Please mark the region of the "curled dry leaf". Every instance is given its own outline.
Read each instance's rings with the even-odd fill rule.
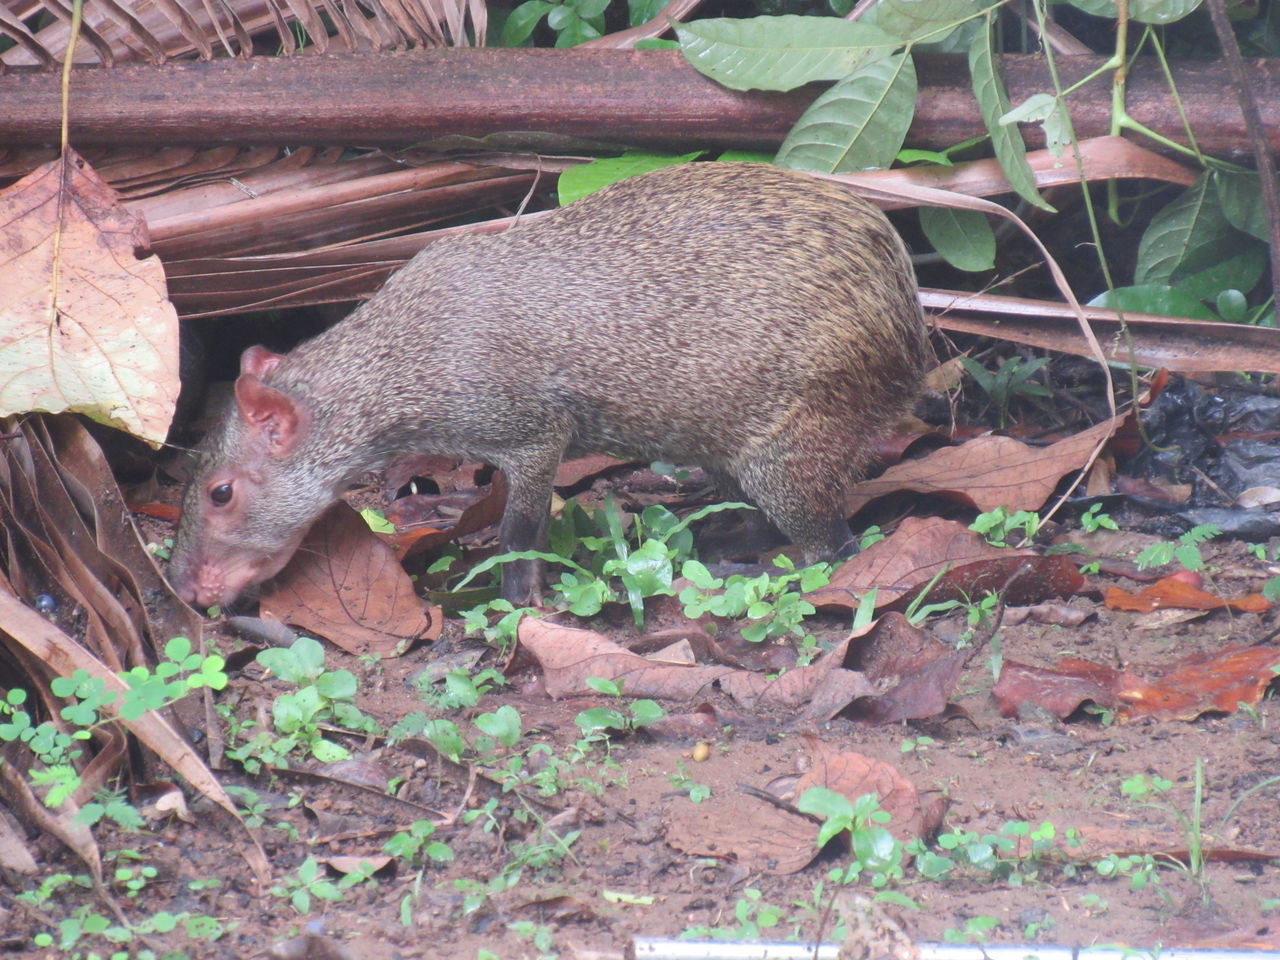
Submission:
[[[1157,609],[1172,608],[1191,610],[1214,610],[1228,608],[1237,612],[1263,613],[1270,608],[1270,603],[1260,594],[1250,594],[1234,599],[1221,598],[1200,589],[1179,576],[1167,576],[1135,594],[1118,587],[1108,587],[1104,593],[1104,603],[1110,609],[1149,613]]]
[[[368,527],[357,514],[341,502],[325,513],[309,532],[294,557],[261,598],[262,615],[315,632],[355,655],[374,653],[384,656],[399,655],[416,639],[435,640],[444,624],[440,608],[425,603],[414,593],[413,584],[391,550]]]
[[[1003,626],[1013,626],[1026,622],[1030,622],[1070,627],[1078,626],[1091,617],[1096,616],[1094,611],[1078,607],[1073,607],[1065,603],[1051,602],[1018,607],[1006,607],[1001,621]]]
[[[524,617],[518,627],[518,640],[542,666],[547,695],[557,698],[588,693],[587,678],[601,678],[622,683],[626,696],[655,697],[678,700],[691,700],[705,692],[706,687],[734,673],[734,668],[719,666],[678,666],[652,662],[623,648],[600,634],[588,630],[551,623],[534,617]]]
[[[628,461],[601,454],[594,454],[565,461],[557,469],[554,484],[557,488],[573,487],[586,480],[603,475],[620,467],[627,465]]]
[[[121,206],[114,191],[72,150],[61,159],[45,165],[0,194],[0,221],[6,225],[5,254],[0,263],[0,415],[33,411],[71,411],[130,432],[158,447],[165,439],[178,393],[178,328],[175,308],[166,298],[165,275],[158,257],[137,258],[136,251],[147,246],[145,224]]]
[[[853,706],[854,715],[872,722],[885,723],[936,716],[944,712],[970,651],[955,651],[912,624],[900,613],[890,612],[878,620],[869,632],[849,642],[843,661],[846,668],[862,672],[878,691],[878,696],[856,700]]]
[[[809,755],[809,768],[794,785],[796,800],[810,787],[822,787],[842,794],[853,801],[864,795],[875,793],[882,808],[891,815],[889,830],[902,842],[930,835],[939,828],[944,809],[930,803],[922,803],[921,795],[913,783],[892,764],[854,752],[840,750],[831,744],[811,735],[803,737]]]
[[[862,596],[875,587],[878,608],[902,601],[942,573],[942,577],[929,592],[929,602],[978,597],[986,590],[1005,590],[1005,601],[1024,604],[1074,594],[1083,584],[1083,578],[1068,558],[1060,556],[1045,557],[1031,550],[992,547],[962,523],[936,518],[907,518],[890,537],[878,542],[837,569],[828,585],[805,596],[816,606],[827,609],[855,610]]]
[[[1038,668],[1007,661],[992,692],[1004,716],[1015,716],[1021,703],[1033,703],[1044,707],[1063,719],[1088,701],[1116,711],[1120,722],[1146,717],[1161,720],[1191,720],[1208,711],[1235,712],[1240,706],[1257,704],[1271,683],[1280,664],[1280,649],[1269,646],[1235,646],[1210,655],[1196,654],[1167,667],[1132,667],[1123,670],[1072,658],[1061,660],[1055,669]]]
[[[875,695],[876,690],[861,674],[840,668],[839,662],[828,657],[813,665],[797,668],[774,678],[755,672],[724,665],[677,665],[652,661],[629,651],[600,634],[579,628],[560,625],[526,616],[518,628],[519,642],[541,666],[547,695],[557,699],[591,692],[585,680],[598,677],[622,683],[625,695],[688,701],[705,694],[711,684],[719,684],[722,690],[747,709],[762,711],[769,709],[795,710],[804,707],[809,715],[815,709],[831,717],[856,697]]]
[[[501,472],[494,472],[492,483],[487,487],[467,487],[459,484],[451,493],[436,496],[414,495],[393,502],[386,511],[388,518],[399,528],[395,534],[379,534],[401,559],[478,531],[497,523],[501,518],[506,504],[506,482]],[[458,508],[456,516],[440,521],[442,503]]]
[[[1122,418],[1114,418],[1103,422],[1046,447],[1033,447],[1010,437],[998,436],[979,437],[958,446],[942,448],[920,459],[905,461],[889,468],[878,478],[857,484],[846,499],[846,512],[851,516],[876,497],[903,490],[939,495],[963,502],[985,512],[1001,507],[1011,510],[1037,510],[1046,502],[1062,477],[1084,466],[1096,445],[1111,433]]]

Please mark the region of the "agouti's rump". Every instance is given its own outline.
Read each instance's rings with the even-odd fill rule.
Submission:
[[[223,603],[282,568],[313,520],[359,475],[404,452],[440,453],[484,460],[505,470],[510,490],[500,534],[505,550],[544,546],[552,477],[563,455],[592,451],[697,464],[755,504],[813,560],[837,556],[851,536],[842,512],[843,493],[871,456],[875,442],[908,408],[919,389],[929,350],[913,273],[901,241],[878,210],[835,184],[760,164],[690,164],[628,180],[502,234],[444,240],[428,246],[350,317],[283,357],[255,347],[245,353],[232,411],[204,445],[186,497],[169,575],[183,597],[200,604]],[[508,568],[503,594],[516,603],[538,596],[537,566],[521,562]]]

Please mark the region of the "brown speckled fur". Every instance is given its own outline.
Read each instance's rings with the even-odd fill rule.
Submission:
[[[811,559],[832,557],[849,537],[841,512],[842,494],[869,459],[876,439],[906,411],[919,390],[929,350],[912,269],[901,241],[878,209],[834,184],[764,165],[703,163],[668,168],[611,186],[549,216],[499,234],[446,240],[429,245],[346,320],[294,350],[264,380],[309,409],[313,421],[297,452],[281,461],[259,454],[241,417],[232,414],[207,443],[186,501],[171,574],[177,582],[218,549],[277,549],[313,520],[354,477],[405,451],[451,454],[488,461],[508,473],[511,497],[501,533],[508,549],[532,548],[545,533],[551,478],[562,455],[588,451],[699,464],[735,482]],[[254,475],[254,502],[245,505],[237,543],[206,544],[204,478],[219,467]],[[536,570],[510,578],[508,594],[536,590]]]

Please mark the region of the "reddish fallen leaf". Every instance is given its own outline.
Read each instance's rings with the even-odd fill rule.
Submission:
[[[558,467],[554,482],[555,487],[560,488],[573,487],[587,479],[597,477],[631,462],[600,454],[594,454],[565,461]]]
[[[816,843],[819,826],[814,820],[749,793],[738,797],[714,797],[699,804],[679,804],[673,808],[666,837],[669,844],[687,854],[732,859],[749,869],[777,875],[795,873],[807,867],[819,853]],[[804,737],[809,754],[808,768],[802,775],[781,780],[787,786],[780,800],[793,806],[807,788],[821,786],[847,796],[851,802],[868,793],[877,794],[881,807],[892,815],[888,827],[903,842],[935,832],[941,822],[944,809],[930,797],[923,801],[915,786],[892,765],[854,752],[843,751],[815,737]]]
[[[993,692],[1003,716],[1016,716],[1019,703],[1034,703],[1052,711],[1059,718],[1066,718],[1088,700],[1117,711],[1117,719],[1123,722],[1146,716],[1159,720],[1192,720],[1209,710],[1233,714],[1242,704],[1251,706],[1260,701],[1280,666],[1280,648],[1269,646],[1236,646],[1210,654],[1195,654],[1169,667],[1132,667],[1122,670],[1072,658],[1061,660],[1055,669],[1036,668],[1007,660]]]
[[[400,559],[410,556],[497,524],[501,519],[506,503],[506,480],[500,472],[495,472],[488,488],[478,488],[471,491],[457,490],[445,497],[421,495],[400,499],[412,501],[403,508],[395,508],[396,501],[388,507],[387,514],[397,526],[397,533],[379,535],[390,545]],[[463,505],[457,516],[439,520],[415,519],[411,511],[415,508],[437,507],[444,502]],[[416,524],[402,529],[402,524]]]
[[[887,613],[864,635],[850,642],[843,661],[846,668],[864,673],[878,691],[878,696],[855,700],[851,712],[856,716],[879,724],[936,716],[945,711],[967,657],[967,652],[955,651],[913,625],[898,613]]]
[[[390,548],[372,533],[359,515],[342,503],[332,506],[312,528],[292,560],[261,597],[262,615],[314,632],[353,654],[375,653],[385,656],[401,654],[415,639],[435,640],[444,624],[440,608],[426,604],[414,593],[413,584]]]
[[[928,602],[980,597],[984,591],[1006,589],[1005,602],[1020,604],[1035,603],[1051,597],[1069,597],[1085,583],[1074,564],[1064,556],[1045,557],[1031,550],[992,547],[962,523],[936,518],[907,518],[890,537],[878,542],[837,569],[828,585],[805,596],[813,605],[830,610],[853,610],[867,591],[877,589],[877,608],[903,601],[942,574],[929,593]]]
[[[153,502],[130,505],[129,509],[133,512],[164,521],[177,524],[181,513],[179,505]]]
[[[1214,610],[1226,608],[1239,612],[1263,613],[1270,608],[1270,603],[1260,594],[1250,594],[1234,599],[1221,598],[1200,589],[1181,576],[1175,575],[1163,578],[1135,594],[1118,587],[1107,587],[1103,597],[1105,605],[1110,609],[1149,613],[1157,609],[1170,608],[1197,610]]]
[[[904,490],[944,496],[986,512],[1002,506],[1012,510],[1037,510],[1046,502],[1063,476],[1081,468],[1095,447],[1112,432],[1123,416],[1097,425],[1046,447],[1034,447],[1009,437],[995,436],[980,437],[957,446],[942,448],[922,458],[903,462],[888,469],[878,478],[857,484],[846,499],[846,512],[851,516],[876,497]]]
[[[920,795],[914,784],[892,764],[854,752],[840,750],[833,745],[807,734],[803,739],[809,754],[809,768],[795,783],[794,792],[796,800],[810,787],[823,787],[844,795],[852,802],[869,793],[875,793],[881,806],[892,818],[888,825],[891,832],[904,843],[933,833],[941,824],[941,811],[922,805]]]
[[[1021,704],[1033,704],[1048,710],[1061,720],[1069,716],[1088,701],[1107,709],[1115,709],[1119,703],[1111,668],[1097,667],[1097,672],[1081,667],[1075,670],[1035,667],[1006,659],[992,693],[1003,716],[1016,717]]]
[[[1193,489],[1191,484],[1177,484],[1157,483],[1148,479],[1118,475],[1115,478],[1115,487],[1117,492],[1166,503],[1185,503],[1190,499]]]

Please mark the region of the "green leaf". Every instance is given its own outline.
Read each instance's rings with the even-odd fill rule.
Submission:
[[[1038,122],[1044,131],[1047,145],[1054,155],[1060,157],[1071,141],[1072,131],[1069,114],[1062,99],[1046,93],[1040,93],[1032,96],[1003,115],[998,122],[1003,126],[1008,127],[1014,124],[1024,122]]]
[[[908,165],[914,163],[934,163],[950,167],[955,164],[946,153],[935,151],[919,149],[905,148],[899,152],[896,158],[897,162],[903,165]]]
[[[827,173],[848,172],[888,168],[901,147],[913,116],[917,86],[914,64],[909,54],[904,53],[871,62],[834,85],[810,106],[789,133],[781,147],[775,162],[784,167]]]
[[[602,31],[594,24],[582,18],[569,8],[557,7],[556,9],[569,9],[569,13],[558,33],[555,44],[556,48],[568,48],[598,37],[602,35]],[[548,19],[555,14],[554,9]]]
[[[423,731],[423,737],[427,740],[444,756],[455,763],[459,761],[465,749],[465,745],[455,724],[448,720],[441,718],[429,720]]]
[[[1041,198],[1036,188],[1034,175],[1026,158],[1026,146],[1016,126],[1002,126],[999,120],[1011,110],[1003,82],[996,71],[992,33],[989,28],[978,32],[969,48],[968,55],[972,85],[998,160],[1013,189],[1027,201],[1044,210],[1055,212],[1054,208]]]
[[[323,738],[319,738],[311,743],[311,753],[319,761],[323,763],[333,763],[348,759],[351,755],[347,749],[338,744]]]
[[[519,740],[523,732],[522,721],[519,712],[509,705],[504,705],[496,711],[479,715],[473,721],[477,728],[508,748],[513,747]]]
[[[1229,290],[1237,293],[1251,289],[1258,283],[1266,269],[1268,260],[1266,248],[1247,235],[1236,232],[1223,246],[1224,259],[1204,269],[1188,273],[1179,272],[1174,285],[1176,289],[1203,300],[1215,299],[1219,294]]]
[[[629,26],[639,26],[655,18],[665,6],[667,0],[628,0]]]
[[[396,526],[388,520],[383,511],[370,508],[364,508],[359,511],[361,517],[372,531],[376,533],[391,534],[396,533]]]
[[[881,0],[875,6],[875,25],[892,36],[904,42],[913,42],[926,39],[930,42],[940,41],[956,27],[975,16],[981,8],[972,0]]]
[[[939,254],[957,269],[974,272],[993,269],[996,244],[994,233],[985,215],[976,211],[927,206],[918,209],[921,226],[927,238]]]
[[[518,46],[527,40],[540,21],[552,9],[553,4],[544,0],[527,0],[511,11],[503,25],[500,37],[500,45],[508,47]]]
[[[1220,206],[1227,221],[1238,230],[1242,231],[1265,243],[1269,241],[1269,227],[1259,177],[1256,172],[1235,172],[1213,171],[1210,176],[1217,190]]]
[[[1089,305],[1121,310],[1202,320],[1212,320],[1216,319],[1211,311],[1196,297],[1167,285],[1150,284],[1118,288],[1104,293],[1093,299]]]
[[[1142,23],[1159,25],[1172,23],[1185,17],[1200,6],[1201,0],[1129,0],[1128,9],[1130,19]],[[1119,14],[1114,0],[1068,0],[1076,8],[1093,15],[1115,20]]]
[[[1222,207],[1219,190],[1214,188],[1210,177],[1206,173],[1154,216],[1140,242],[1134,277],[1135,284],[1169,284],[1202,299],[1213,298],[1225,288],[1248,290],[1258,282],[1265,267],[1265,254],[1252,238],[1234,228],[1228,220]]]
[[[688,162],[700,156],[703,151],[679,155],[664,154],[639,151],[631,151],[621,156],[595,160],[588,163],[572,167],[560,174],[557,189],[561,207],[613,183],[654,170]]]
[[[840,79],[862,68],[869,62],[884,58],[903,43],[877,27],[833,17],[784,16],[741,19],[719,18],[699,20],[675,27],[684,55],[698,71],[731,89],[787,91],[813,81]]]

